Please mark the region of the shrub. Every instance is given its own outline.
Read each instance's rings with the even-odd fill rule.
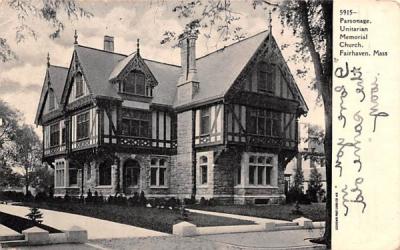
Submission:
[[[30,213],[29,213],[25,216],[27,217],[34,223],[36,223],[41,224],[43,220],[42,219],[43,215],[40,210],[36,207],[31,207],[30,209]]]
[[[167,207],[171,207],[172,209],[176,209],[179,205],[179,201],[173,197],[171,198],[170,198],[167,200],[167,204],[166,202]]]
[[[140,206],[145,206],[147,203],[147,199],[146,199],[144,191],[141,191],[139,198],[138,203]]]
[[[35,197],[35,199],[34,197],[35,202],[40,202],[47,201],[48,199],[46,192],[38,192]]]
[[[208,204],[207,205],[207,200],[203,197],[201,197],[200,202],[199,201],[200,206],[207,206]]]
[[[139,201],[139,194],[136,192],[134,192],[134,195],[128,199],[128,204],[131,206],[137,206]]]

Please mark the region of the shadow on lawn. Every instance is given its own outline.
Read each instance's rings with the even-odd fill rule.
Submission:
[[[43,224],[35,223],[32,221],[18,216],[12,215],[6,213],[0,212],[0,224],[2,224],[11,229],[19,233],[22,233],[22,231],[30,228],[35,226],[43,229],[49,231],[49,233],[61,233],[62,231],[56,229]]]

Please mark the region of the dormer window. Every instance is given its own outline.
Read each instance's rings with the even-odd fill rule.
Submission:
[[[258,79],[257,88],[258,92],[267,93],[273,93],[274,91],[274,68],[275,70],[274,64],[270,64],[265,62],[261,62],[258,66]]]
[[[123,92],[133,94],[142,95],[146,95],[145,76],[142,72],[138,71],[131,71],[127,76],[124,81],[123,88]]]
[[[75,79],[75,84],[76,98],[82,96],[84,94],[83,85],[83,78],[81,73],[77,73]]]
[[[49,94],[48,92],[49,98],[49,109],[50,111],[55,109],[55,96],[53,90],[49,90]]]

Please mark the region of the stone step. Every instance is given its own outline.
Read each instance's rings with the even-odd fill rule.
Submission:
[[[17,247],[22,246],[28,246],[28,241],[26,240],[13,240],[9,241],[4,241],[0,242],[0,249],[3,248]]]
[[[279,227],[294,226],[298,226],[298,223],[294,222],[281,222],[274,224],[277,226],[275,227]]]

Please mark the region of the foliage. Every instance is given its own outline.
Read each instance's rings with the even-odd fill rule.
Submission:
[[[303,193],[304,189],[304,177],[303,170],[301,168],[297,167],[295,168],[294,179],[294,183],[293,187],[294,189],[299,191],[299,192]]]
[[[43,215],[39,209],[40,208],[35,207],[31,207],[30,209],[30,213],[29,213],[25,216],[27,217],[33,222],[36,224],[37,222],[37,224],[41,224],[43,220],[42,221]]]
[[[38,39],[37,38],[41,32],[33,25],[33,20],[39,20],[45,22],[51,29],[50,35],[48,33],[49,38],[54,39],[60,36],[60,34],[65,28],[65,23],[61,20],[65,17],[71,20],[81,18],[89,18],[93,16],[90,12],[79,6],[75,0],[10,0],[8,1],[0,2],[0,6],[5,9],[8,8],[7,14],[9,18],[16,18],[18,21],[15,27],[15,38],[17,43],[23,42],[28,38]],[[16,58],[17,56],[11,49],[9,43],[4,37],[0,37],[0,61],[5,62]]]
[[[45,165],[38,165],[32,170],[31,174],[30,179],[30,186],[34,188],[38,191],[40,191],[44,192],[48,195],[52,192],[54,185],[54,171],[49,167]]]
[[[3,151],[4,149],[4,144],[7,142],[13,141],[15,138],[15,133],[17,129],[18,125],[22,118],[21,113],[9,106],[9,104],[0,99],[0,150],[0,161],[4,161],[6,159],[6,155],[4,155],[5,151]],[[0,45],[1,47],[1,43],[0,41]]]
[[[318,201],[318,196],[321,192],[323,184],[322,183],[322,176],[314,166],[311,170],[310,174],[310,178],[309,183],[308,190],[311,201],[316,202]]]

